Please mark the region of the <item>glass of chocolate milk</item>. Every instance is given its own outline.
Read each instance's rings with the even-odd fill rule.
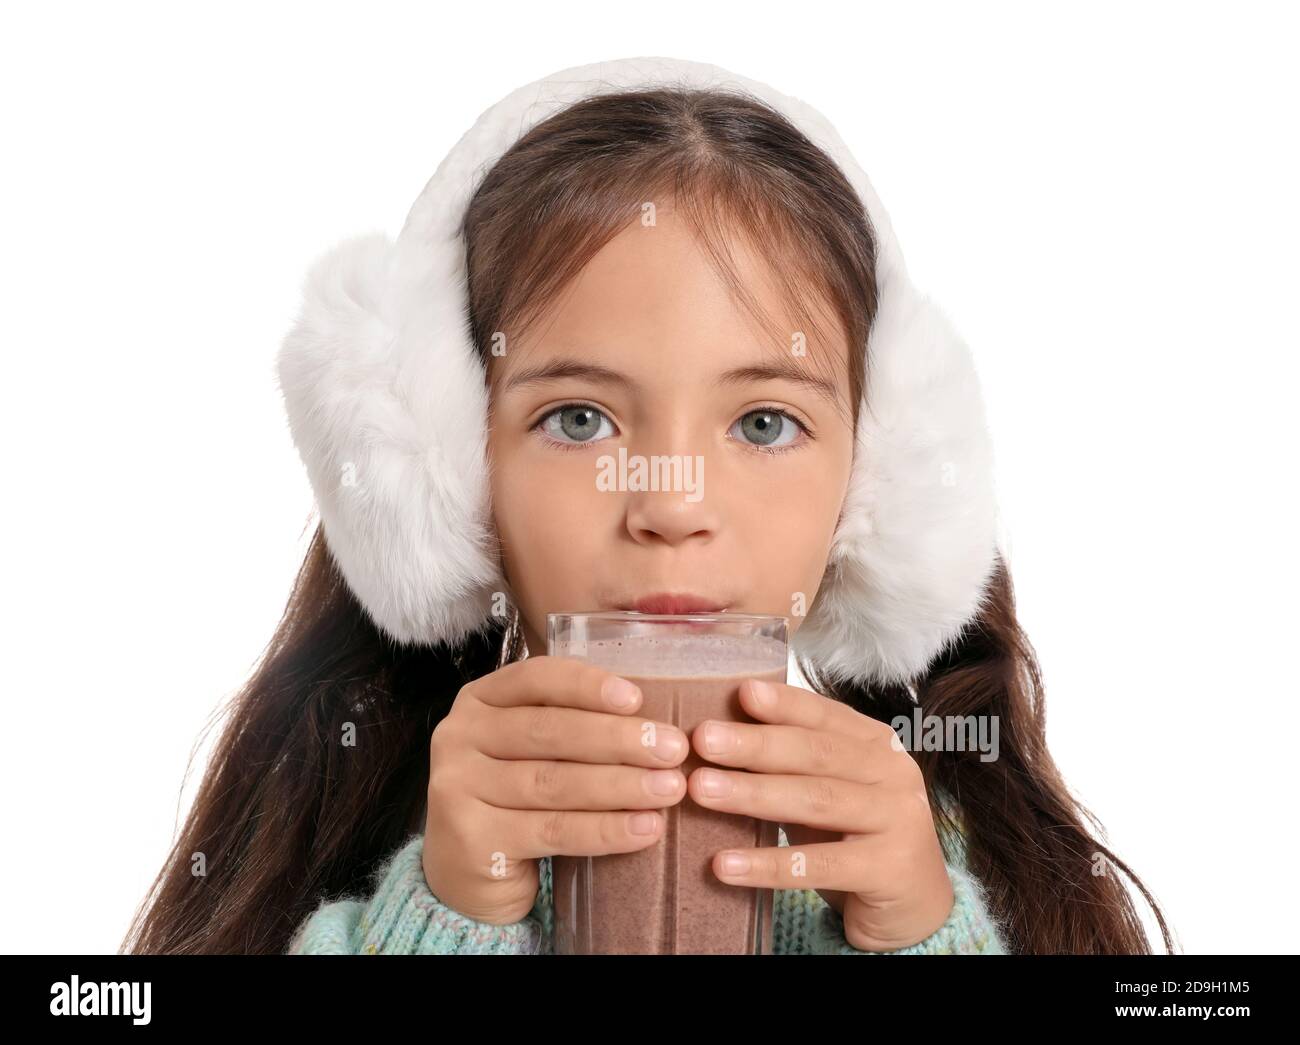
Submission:
[[[716,852],[731,848],[776,847],[779,824],[706,808],[686,794],[677,804],[658,810],[668,820],[665,837],[638,852],[590,856],[552,855],[553,951],[558,954],[772,954],[773,891],[719,881],[711,867]],[[664,615],[613,611],[548,614],[548,655],[582,658],[635,683],[644,695],[635,719],[675,725],[690,739],[697,726],[705,720],[755,722],[740,705],[739,687],[747,677],[782,683],[787,681],[787,618],[776,616],[712,613]],[[716,765],[696,753],[693,747],[678,768],[687,778],[699,766]]]

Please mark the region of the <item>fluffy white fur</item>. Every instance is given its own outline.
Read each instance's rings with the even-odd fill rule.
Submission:
[[[396,242],[380,232],[345,240],[318,259],[307,276],[301,313],[282,345],[277,367],[292,433],[318,502],[326,539],[347,583],[380,629],[401,643],[455,642],[489,623],[493,592],[508,592],[492,527],[487,452],[487,396],[483,369],[468,335],[464,248],[458,225],[483,174],[529,127],[584,96],[643,85],[720,86],[749,92],[778,109],[837,162],[861,196],[878,238],[879,315],[870,339],[871,369],[850,488],[822,588],[793,639],[793,647],[836,677],[898,682],[914,679],[978,611],[998,547],[991,451],[980,390],[969,351],[941,311],[910,284],[888,217],[863,172],[824,117],[803,102],[715,66],[667,58],[634,58],[567,69],[520,88],[486,111],[447,155],[416,201]]]

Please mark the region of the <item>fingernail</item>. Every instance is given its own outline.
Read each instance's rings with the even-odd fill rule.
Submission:
[[[764,707],[771,707],[775,702],[775,692],[772,686],[765,682],[758,680],[751,680],[751,689],[753,697],[756,703]]]
[[[646,835],[655,833],[657,826],[657,816],[653,813],[643,812],[632,815],[629,819],[629,829],[633,834]]]
[[[728,775],[711,769],[701,769],[701,789],[704,795],[710,797],[724,797],[732,792],[732,785]]]
[[[675,793],[678,788],[679,773],[674,770],[665,770],[661,771],[650,771],[645,775],[644,780],[647,791],[652,794],[661,795],[667,795]]]
[[[712,722],[706,725],[703,735],[703,742],[706,753],[717,754],[725,752],[733,747],[735,734],[732,729],[724,724]]]
[[[609,704],[615,707],[629,707],[638,699],[640,693],[639,688],[628,680],[616,677],[607,678],[602,687],[602,694]]]
[[[657,757],[667,761],[673,761],[683,754],[686,742],[684,737],[677,731],[658,731],[654,748]]]
[[[750,859],[742,853],[728,852],[723,855],[722,860],[723,873],[730,875],[740,875],[748,872],[750,867]]]

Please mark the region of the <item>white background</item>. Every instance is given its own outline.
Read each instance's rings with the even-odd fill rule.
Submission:
[[[1296,551],[1297,202],[1295,17],[1287,7],[1255,4],[901,5],[840,4],[363,4],[7,4],[0,25],[0,90],[3,96],[3,363],[6,740],[3,765],[5,950],[113,952],[161,863],[202,772],[205,723],[239,687],[276,625],[305,546],[312,497],[282,416],[272,365],[310,259],[338,238],[377,228],[394,233],[438,161],[482,110],[521,84],[574,64],[661,54],[715,63],[808,101],[829,117],[867,171],[891,216],[914,276],[951,314],[976,353],[996,442],[998,482],[1021,618],[1044,664],[1050,746],[1072,789],[1106,826],[1110,842],[1160,899],[1187,953],[1295,950]]]

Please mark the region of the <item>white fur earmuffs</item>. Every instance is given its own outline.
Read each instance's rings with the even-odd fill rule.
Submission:
[[[304,284],[302,309],[279,350],[278,373],[292,434],[316,496],[327,544],[347,583],[376,626],[399,643],[428,645],[457,642],[490,624],[494,592],[508,592],[494,535],[487,464],[488,404],[483,367],[469,333],[465,246],[459,229],[474,191],[495,160],[535,124],[589,95],[649,86],[710,87],[746,92],[776,109],[834,160],[860,195],[877,237],[878,314],[868,341],[871,365],[849,490],[821,589],[791,640],[794,649],[832,677],[902,683],[916,678],[978,612],[999,550],[992,456],[980,390],[969,350],[940,309],[911,285],[889,219],[865,175],[826,118],[802,101],[713,65],[647,56],[565,69],[518,89],[487,110],[445,157],[415,202],[396,241],[379,232],[344,240],[314,262]]]

